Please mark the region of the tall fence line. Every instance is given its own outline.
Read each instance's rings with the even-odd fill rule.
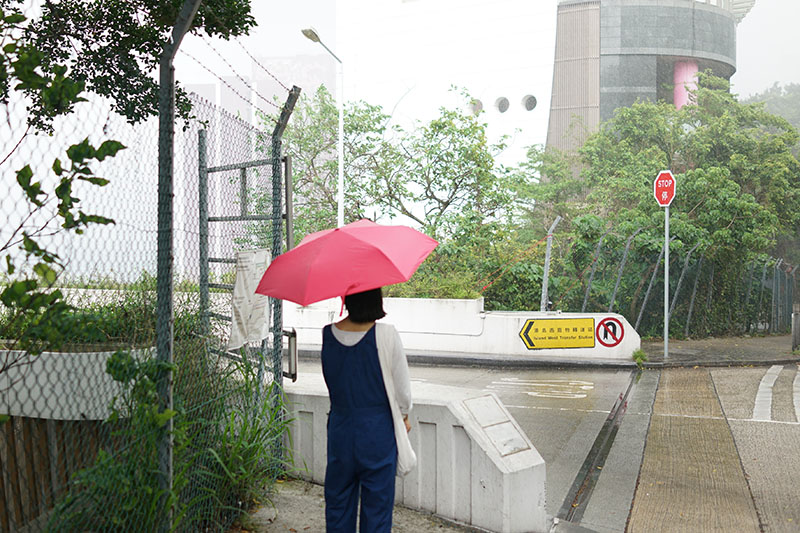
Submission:
[[[283,171],[281,137],[300,90],[294,87],[287,96],[275,130],[264,132],[192,94],[193,120],[176,122],[172,145],[171,185],[159,195],[159,117],[133,124],[114,112],[110,101],[93,96],[75,106],[75,113],[55,119],[53,135],[27,131],[27,101],[13,97],[4,110],[9,127],[0,131],[0,144],[9,155],[0,166],[4,191],[0,211],[7,222],[0,229],[3,265],[13,262],[17,268],[2,271],[0,313],[0,531],[191,531],[224,530],[283,470],[282,444],[286,426],[281,400],[281,322],[279,301],[271,301],[272,335],[231,352],[227,345],[236,256],[241,251],[267,248],[275,256],[283,248]],[[55,159],[66,168],[84,139],[94,148],[111,139],[125,146],[114,155],[89,162],[95,181],[77,180],[71,192],[85,213],[114,221],[88,225],[81,234],[64,230],[53,214],[59,209],[53,198],[38,207],[18,184],[17,172],[27,166],[44,188],[58,186]],[[51,270],[43,269],[24,235],[59,255]],[[13,292],[36,286],[36,297],[12,306]],[[201,187],[202,168],[217,167],[214,178]],[[210,214],[224,220],[203,226]],[[166,345],[172,357],[158,357]],[[33,306],[46,298],[53,306]],[[261,166],[242,165],[256,160],[266,162]],[[165,112],[174,117],[174,101]]]
[[[672,334],[682,333],[685,338],[727,334],[786,333],[791,332],[792,308],[795,297],[797,267],[783,259],[763,256],[736,262],[715,260],[699,243],[684,243],[673,235],[670,240],[670,277],[669,314]],[[542,294],[550,294],[556,309],[572,312],[617,312],[625,316],[643,336],[658,336],[664,311],[660,303],[664,285],[664,239],[656,251],[646,236],[645,228],[638,228],[628,234],[616,235],[612,243],[613,228],[605,230],[594,242],[584,242],[593,248],[593,254],[582,261],[575,261],[576,250],[573,242],[554,251],[554,258],[548,249],[545,255]],[[548,287],[548,278],[556,285]],[[641,242],[635,244],[638,235]]]

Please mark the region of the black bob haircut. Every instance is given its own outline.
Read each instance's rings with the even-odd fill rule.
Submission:
[[[378,320],[386,316],[386,314],[383,308],[382,292],[381,287],[367,291],[346,295],[344,299],[344,304],[348,311],[348,318],[355,323],[366,323]]]

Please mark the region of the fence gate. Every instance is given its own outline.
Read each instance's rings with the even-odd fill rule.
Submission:
[[[230,255],[232,249],[253,247],[270,248],[272,258],[283,253],[283,218],[290,219],[290,212],[284,214],[282,196],[285,186],[287,194],[287,206],[290,206],[291,181],[283,182],[291,179],[290,171],[283,173],[282,136],[300,93],[298,86],[292,88],[269,141],[269,147],[263,146],[264,151],[269,150],[269,158],[209,167],[207,163],[207,144],[206,129],[198,132],[199,199],[199,291],[203,330],[208,334],[212,332],[212,318],[228,325],[232,320],[231,316],[220,312],[224,307],[211,301],[211,288],[231,293],[233,289],[232,279],[212,279],[211,264],[235,265],[236,259]],[[283,326],[281,301],[269,297],[269,307],[273,319],[271,327],[271,346],[268,338],[263,339],[257,357],[259,364],[259,383],[266,369],[279,384],[282,379],[282,346]],[[246,224],[244,230],[232,233],[233,243],[211,242],[210,237],[216,237],[217,242],[223,240],[223,233],[211,232],[212,225],[216,228],[223,224]],[[271,185],[267,191],[262,184],[253,183],[252,174],[258,178],[260,168],[271,171]],[[219,207],[221,213],[209,214],[209,204]],[[235,190],[235,195],[222,196],[226,184],[228,191]],[[216,197],[209,201],[209,183]],[[223,353],[224,357],[237,358],[233,353]]]

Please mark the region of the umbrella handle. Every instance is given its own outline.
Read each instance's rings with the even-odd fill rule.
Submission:
[[[339,317],[343,316],[343,314],[345,303],[345,298],[348,293],[349,293],[350,289],[354,288],[358,285],[356,284],[352,284],[347,287],[347,288],[344,293],[341,297],[341,305]]]

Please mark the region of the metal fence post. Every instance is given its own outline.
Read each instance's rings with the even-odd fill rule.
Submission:
[[[689,261],[694,250],[698,247],[700,243],[696,243],[690,250],[687,254],[682,271],[675,289],[669,309],[668,317],[670,318],[674,310],[679,294],[688,266]]]
[[[173,207],[173,178],[175,95],[175,79],[173,61],[178,48],[199,7],[201,0],[185,0],[172,32],[171,39],[165,46],[160,59],[159,120],[159,150],[157,266],[157,310],[156,333],[157,356],[159,361],[171,366],[173,361]],[[160,526],[161,531],[170,530],[172,519],[171,509],[167,509],[173,480],[173,457],[172,442],[173,420],[169,419],[163,429],[158,451],[159,475],[159,487],[162,492],[160,507],[165,514]],[[162,412],[173,407],[171,370],[161,371],[158,381],[159,408]]]
[[[711,270],[709,278],[708,289],[706,297],[706,302],[705,309],[706,311],[705,316],[707,319],[709,311],[711,307],[713,288],[714,279],[715,273],[715,266],[716,266],[715,262],[711,262]]]
[[[286,229],[286,236],[287,250],[290,250],[294,248],[294,221],[293,196],[292,157],[288,155],[283,158],[285,165],[285,207]]]
[[[790,283],[791,291],[791,298],[790,298],[792,313],[792,323],[791,327],[792,337],[792,352],[796,351],[800,345],[800,311],[800,306],[794,303],[796,278],[795,275],[798,267],[796,264],[790,272],[791,279]]]
[[[751,323],[750,318],[750,314],[748,311],[750,301],[750,297],[752,290],[753,279],[755,268],[755,262],[750,263],[747,286],[747,290],[745,299],[743,307],[743,311],[745,315],[745,323],[744,332],[747,333],[750,331]]]
[[[540,304],[540,311],[543,312],[547,310],[548,296],[549,271],[550,265],[550,258],[552,242],[552,234],[562,217],[558,215],[556,219],[548,230],[546,249],[546,253],[543,276],[541,297]]]
[[[605,237],[611,230],[609,229],[603,234],[598,242],[595,252],[592,264],[592,267],[583,303],[581,308],[581,312],[585,312],[591,289],[593,281],[596,270],[598,260],[601,249],[602,243]]]
[[[282,184],[282,175],[281,154],[282,146],[281,137],[272,135],[272,170],[273,176],[272,183],[273,221],[272,234],[272,254],[273,260],[281,254],[283,246],[282,231],[282,196],[281,192]],[[271,353],[271,371],[273,379],[277,384],[282,384],[282,368],[281,364],[282,348],[282,301],[271,297],[273,312],[273,322],[272,326],[273,342]]]
[[[704,259],[704,253],[702,253],[700,259],[698,263],[698,268],[697,275],[694,282],[693,287],[692,294],[690,300],[689,309],[687,314],[687,318],[684,331],[684,337],[689,337],[689,329],[693,312],[697,290],[699,282],[700,277],[702,272],[702,268]]]
[[[614,289],[609,303],[608,312],[612,312],[617,292],[620,284],[630,247],[635,236],[642,231],[642,228],[638,228],[627,240],[622,259],[619,266],[618,273]]]
[[[754,311],[755,317],[753,321],[755,324],[755,329],[756,333],[759,329],[760,318],[762,310],[762,306],[763,290],[765,285],[766,279],[766,273],[768,265],[770,260],[768,259],[764,264],[762,268],[762,272],[761,281],[759,285],[759,291],[758,302]]]
[[[798,265],[795,265],[792,270],[787,273],[788,293],[787,298],[787,308],[788,316],[791,317],[795,307],[794,301],[795,299],[795,285],[796,281],[795,275]]]
[[[656,277],[659,270],[660,264],[665,252],[666,242],[662,247],[655,265],[642,305],[635,324],[634,329],[638,331],[640,323],[650,295],[652,287],[654,283]]]
[[[778,260],[773,267],[772,286],[770,331],[770,333],[775,333],[777,330],[779,287],[778,286],[779,281],[777,276],[779,266],[783,259],[778,259]]]
[[[791,301],[792,303],[791,283],[789,277],[789,272],[784,268],[783,275],[783,325],[782,329],[786,331],[791,331],[791,318],[792,310]]]
[[[207,336],[210,330],[209,299],[209,250],[208,191],[207,152],[207,131],[201,128],[198,132],[198,189],[199,233],[199,288],[200,308],[203,334]]]
[[[240,168],[240,188],[239,192],[240,200],[240,215],[245,218],[248,214],[248,196],[247,173],[247,168]]]
[[[271,155],[272,169],[272,256],[273,260],[283,252],[282,225],[282,188],[283,184],[282,173],[282,138],[284,131],[300,93],[300,88],[295,86],[290,91],[286,102],[282,110],[272,135]],[[271,298],[273,313],[272,333],[273,337],[271,369],[273,379],[282,386],[282,338],[283,334],[282,301]],[[275,394],[279,394],[282,387],[278,387]]]

